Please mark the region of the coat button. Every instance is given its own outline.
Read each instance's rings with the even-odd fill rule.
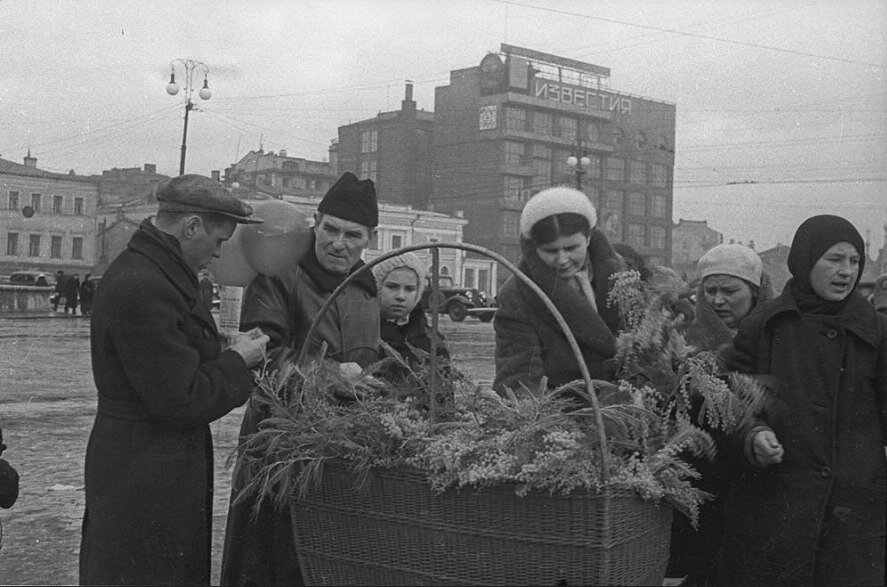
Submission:
[[[830,330],[827,330],[825,334],[826,334],[827,338],[832,340],[836,338],[838,335],[837,331],[833,329],[828,329]]]
[[[820,469],[820,474],[823,478],[827,478],[831,476],[832,470],[829,466],[825,466]]]

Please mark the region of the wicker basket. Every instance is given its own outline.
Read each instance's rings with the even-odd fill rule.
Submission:
[[[355,476],[341,464],[331,460],[324,465],[322,483],[304,499],[293,498],[289,501],[296,547],[305,582],[315,585],[662,585],[667,564],[672,508],[645,501],[632,492],[606,491],[600,494],[578,492],[563,496],[532,494],[519,498],[511,486],[446,492],[436,496],[420,473],[405,469],[373,471],[360,488],[354,487]]]
[[[635,492],[614,490],[574,492],[564,496],[535,493],[520,498],[512,485],[434,494],[425,478],[417,471],[405,469],[374,470],[364,479],[358,479],[342,462],[330,461],[324,464],[321,481],[305,497],[291,496],[289,502],[296,552],[307,585],[662,585],[668,560],[672,507],[641,499]],[[363,271],[398,253],[431,247],[436,268],[436,248],[459,248],[489,256],[507,267],[540,295],[562,327],[580,365],[598,421],[602,460],[606,444],[600,412],[583,358],[566,322],[544,293],[512,264],[501,256],[476,245],[439,243],[432,245],[414,245],[384,255],[362,267]],[[332,293],[317,314],[325,313],[336,296],[360,271],[355,271]],[[305,360],[306,352],[303,348],[299,361]]]

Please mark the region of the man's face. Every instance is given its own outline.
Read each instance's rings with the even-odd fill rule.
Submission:
[[[186,262],[193,271],[197,273],[204,269],[215,259],[220,257],[222,244],[232,236],[237,225],[233,220],[227,221],[215,226],[206,224],[201,217],[194,217],[198,220],[196,226],[186,227],[187,238],[181,240],[182,252]]]
[[[359,260],[363,251],[369,242],[370,234],[370,229],[363,225],[326,214],[315,214],[315,254],[321,266],[328,272],[338,275],[346,275]]]

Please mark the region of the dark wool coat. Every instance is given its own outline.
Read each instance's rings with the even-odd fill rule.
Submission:
[[[96,295],[91,322],[92,367],[98,394],[97,416],[88,443],[85,465],[86,510],[83,522],[80,561],[81,584],[209,584],[213,477],[212,445],[209,424],[245,402],[251,390],[252,378],[240,354],[221,350],[221,341],[212,316],[198,300],[196,277],[184,260],[177,242],[145,221],[104,275]]]
[[[412,366],[419,364],[420,360],[413,352],[410,346],[430,354],[431,348],[431,330],[426,316],[421,304],[417,304],[409,314],[407,322],[402,324],[386,320],[382,320],[380,330],[381,340],[389,345],[403,357],[406,362]],[[401,365],[392,362],[381,369],[380,376],[389,381],[397,381],[409,376],[409,371]],[[449,360],[449,352],[444,341],[444,336],[438,333],[437,356]]]
[[[774,392],[776,399],[762,418],[739,436],[738,452],[748,455],[751,437],[762,425],[772,428],[785,450],[782,462],[762,469],[748,467],[734,479],[725,507],[725,531],[717,572],[717,584],[884,585],[885,496],[887,492],[887,467],[885,463],[883,413],[887,391],[887,317],[881,316],[855,291],[838,315],[801,314],[788,286],[782,295],[742,322],[728,358],[728,368],[744,373],[765,374],[775,378]]]
[[[494,319],[496,373],[493,388],[501,393],[505,387],[516,390],[525,385],[532,391],[537,390],[543,376],[548,377],[548,386],[552,388],[582,378],[579,365],[565,335],[553,316],[539,296],[515,276],[510,276],[497,296],[497,309]],[[593,270],[592,281],[598,312],[594,310],[582,294],[562,279],[538,257],[533,246],[525,243],[519,268],[550,298],[567,322],[579,346],[592,378],[609,380],[612,376],[607,362],[615,353],[615,336],[620,324],[618,308],[608,306],[607,297],[611,287],[610,276],[625,269],[621,259],[601,232],[593,228],[588,249],[588,258]]]
[[[326,273],[317,261],[312,244],[308,254],[283,278],[258,275],[245,292],[240,329],[247,330],[258,325],[270,338],[269,349],[279,361],[295,357],[304,344],[309,329],[321,306],[345,277]],[[251,519],[254,502],[249,500],[229,507],[221,573],[221,585],[302,585],[303,581],[297,560],[288,506],[279,512],[266,501],[255,520]],[[336,298],[317,329],[317,336],[309,342],[312,351],[319,351],[323,344],[327,345],[326,357],[342,362],[355,362],[365,367],[378,360],[380,312],[374,279],[370,271],[365,271]],[[255,432],[264,415],[249,402],[240,431],[241,439]],[[231,501],[235,499],[245,483],[240,470],[236,468],[233,475]],[[363,265],[361,261],[353,270]]]
[[[714,568],[723,530],[723,511],[726,494],[728,490],[729,454],[719,453],[715,461],[687,456],[688,461],[700,474],[702,478],[693,482],[694,486],[713,495],[712,499],[703,503],[700,508],[698,528],[694,528],[686,516],[676,515],[673,519],[667,577],[687,576],[686,585],[708,585],[713,579]],[[699,352],[707,351],[714,353],[723,369],[735,334],[715,312],[705,297],[702,281],[697,288],[693,319],[685,334],[686,341]],[[764,272],[755,301],[750,310],[749,316],[774,297],[769,275]],[[715,433],[716,440],[721,438]]]

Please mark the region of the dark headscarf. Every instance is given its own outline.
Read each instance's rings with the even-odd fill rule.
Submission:
[[[840,301],[832,302],[819,297],[813,290],[810,283],[810,272],[822,255],[836,243],[847,242],[854,246],[860,256],[859,270],[854,288],[858,285],[864,269],[866,255],[864,242],[860,234],[850,222],[843,218],[831,215],[820,215],[809,218],[800,225],[795,234],[788,257],[787,264],[792,277],[788,285],[802,313],[825,314],[831,315],[840,311],[849,299],[849,295]]]

